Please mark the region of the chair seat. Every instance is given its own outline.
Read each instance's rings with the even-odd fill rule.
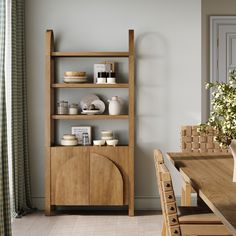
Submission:
[[[222,224],[221,220],[208,208],[190,207],[178,207],[178,215],[180,224]]]

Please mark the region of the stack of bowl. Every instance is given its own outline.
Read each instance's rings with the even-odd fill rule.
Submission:
[[[77,140],[76,135],[72,134],[64,134],[62,139],[61,140],[61,145],[66,146],[74,146],[78,145],[78,138]]]
[[[97,146],[101,146],[105,145],[105,143],[109,146],[113,146],[115,147],[118,143],[118,139],[114,139],[113,135],[113,131],[111,130],[103,130],[105,131],[101,131],[101,140],[95,140],[94,139],[93,144]]]
[[[86,72],[74,71],[67,71],[65,72],[64,73],[64,82],[67,83],[83,83],[87,82],[87,79]]]

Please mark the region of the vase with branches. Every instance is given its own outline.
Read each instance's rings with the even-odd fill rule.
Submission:
[[[227,83],[221,82],[207,83],[205,88],[211,90],[211,110],[209,118],[207,122],[200,125],[200,130],[198,130],[202,133],[207,133],[207,127],[211,126],[215,131],[215,140],[221,145],[229,147],[231,151],[234,158],[234,166],[233,181],[236,182],[236,69],[229,71],[229,77]]]

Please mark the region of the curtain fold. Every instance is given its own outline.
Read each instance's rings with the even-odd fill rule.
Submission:
[[[28,135],[27,102],[26,72],[25,67],[25,22],[25,18],[24,14],[25,10],[25,0],[12,0],[12,70],[12,161],[13,183],[13,212],[16,217],[20,217],[32,209],[29,164],[28,141]]]
[[[7,141],[6,118],[6,109],[5,86],[5,30],[5,0],[0,0],[0,235],[8,236],[12,235],[11,230],[11,215],[10,213],[11,209],[10,207],[9,188],[8,161],[7,148]]]

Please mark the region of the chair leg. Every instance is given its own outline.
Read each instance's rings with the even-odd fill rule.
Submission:
[[[191,206],[191,192],[192,188],[190,184],[186,182],[184,182],[183,185],[182,189],[181,204],[183,206]]]
[[[160,235],[165,236],[167,236],[166,232],[167,228],[166,230],[166,226],[165,222],[163,222],[162,229],[162,234]]]

